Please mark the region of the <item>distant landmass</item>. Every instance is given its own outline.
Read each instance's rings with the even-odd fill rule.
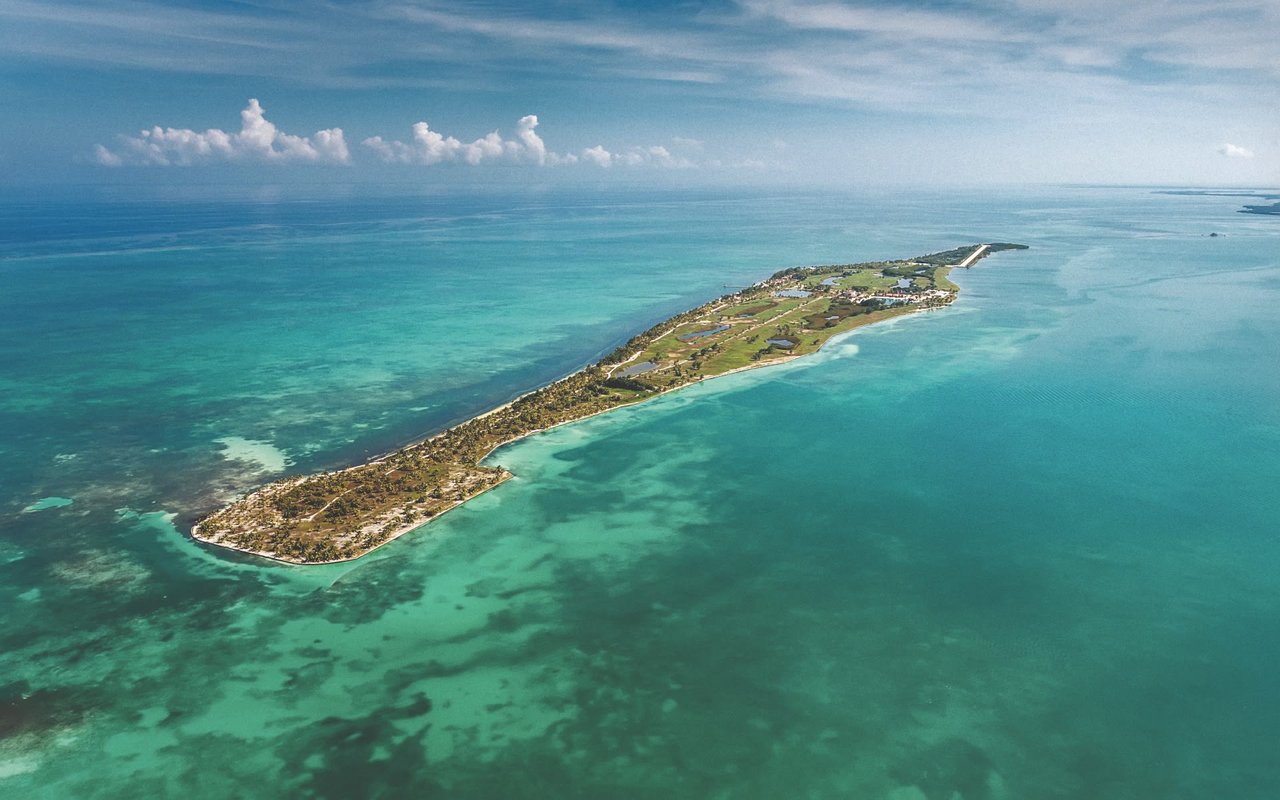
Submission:
[[[1244,205],[1237,213],[1243,213],[1269,215],[1280,215],[1280,194],[1245,191],[1203,190],[1167,190],[1156,192],[1158,194],[1188,196],[1213,196],[1246,198],[1277,201],[1266,205]]]

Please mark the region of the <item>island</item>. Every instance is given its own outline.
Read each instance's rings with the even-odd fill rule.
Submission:
[[[1280,195],[1272,193],[1262,193],[1245,190],[1165,190],[1154,193],[1168,195],[1248,198],[1275,201],[1280,201]],[[1280,216],[1280,202],[1273,202],[1269,204],[1248,204],[1237,210],[1239,213]]]
[[[959,288],[946,278],[952,268],[967,268],[992,253],[1026,246],[998,242],[977,244],[903,260],[784,269],[755,284],[734,291],[672,317],[640,333],[596,363],[422,441],[358,465],[318,474],[288,477],[262,487],[197,521],[190,534],[198,541],[293,564],[327,564],[356,559],[513,477],[504,467],[482,463],[496,448],[543,430],[644,401],[705,379],[789,361],[818,351],[831,337],[870,323],[951,304]]]

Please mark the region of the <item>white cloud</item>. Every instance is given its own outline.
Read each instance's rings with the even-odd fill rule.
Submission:
[[[496,130],[471,142],[465,143],[453,136],[447,136],[431,129],[426,121],[420,121],[412,126],[413,138],[410,143],[383,139],[380,135],[365,139],[362,143],[386,162],[428,165],[447,162],[461,161],[474,166],[486,161],[502,160],[531,162],[535,164],[564,163],[564,157],[548,152],[544,142],[537,133],[538,120],[536,115],[528,115],[519,120],[515,139],[504,139]]]
[[[495,158],[501,156],[505,150],[505,145],[500,136],[496,132],[492,132],[486,136],[473,142],[464,149],[464,158],[469,164],[476,165],[485,158]]]
[[[665,146],[650,146],[644,151],[653,162],[667,167],[676,166],[682,166],[682,160],[674,158]]]
[[[233,134],[216,128],[203,131],[155,126],[134,136],[121,136],[115,149],[97,143],[92,156],[95,163],[108,167],[139,165],[181,166],[222,161],[349,163],[353,160],[341,128],[324,129],[308,137],[283,132],[267,118],[258,100],[252,98],[241,114],[241,129]],[[468,143],[434,130],[423,120],[412,125],[412,138],[406,142],[372,136],[361,143],[385,163],[429,165],[453,162],[476,166],[489,161],[540,166],[568,166],[583,163],[605,168],[619,163],[634,166],[689,167],[694,163],[659,146],[635,147],[616,154],[599,145],[574,153],[552,152],[538,133],[539,117],[529,114],[518,120],[513,138],[504,138],[497,130]],[[679,145],[688,144],[692,140],[675,140]]]
[[[1222,155],[1229,158],[1234,158],[1249,159],[1254,157],[1255,153],[1250,149],[1230,143],[1225,143],[1217,148],[1217,152]]]
[[[666,147],[660,145],[632,147],[624,151],[613,153],[600,146],[582,150],[581,159],[602,167],[617,165],[630,167],[653,166],[667,168],[691,168],[697,165],[690,159],[672,154]]]
[[[591,148],[584,149],[581,154],[583,160],[594,164],[601,167],[611,167],[614,159],[612,154],[599,144]]]
[[[427,122],[419,122],[412,125],[413,139],[411,145],[396,141],[385,141],[379,136],[364,139],[363,144],[371,149],[387,162],[433,164],[458,158],[463,148],[462,142],[453,137],[446,137],[439,133],[431,130]],[[480,150],[477,146],[472,163],[478,163]]]
[[[122,166],[123,162],[121,158],[100,144],[95,145],[94,161],[103,166],[114,167]]]
[[[698,167],[697,163],[685,156],[673,153],[664,146],[658,145],[633,147],[620,152],[610,152],[600,145],[581,151],[582,160],[604,168],[619,165],[632,167],[649,166],[682,169]],[[704,149],[704,143],[699,140],[680,137],[673,137],[671,141],[677,150],[700,152]]]
[[[228,133],[217,128],[200,132],[189,129],[162,128],[155,126],[134,136],[120,136],[120,146],[114,151],[98,143],[94,150],[95,162],[104,166],[142,165],[181,166],[218,161],[253,160],[273,162],[302,161],[330,163],[348,163],[351,157],[341,128],[323,129],[310,138],[284,133],[265,117],[263,109],[257,99],[251,99],[241,114],[242,127],[238,133]]]
[[[1273,33],[1280,22],[1280,7],[1272,0],[1178,0],[1174,2],[1146,2],[1118,4],[1111,0],[1013,0],[1012,5],[1019,10],[1052,19],[1055,39],[1083,43],[1104,58],[1136,53],[1146,60],[1214,69],[1260,70],[1274,77],[1280,58],[1280,39]]]
[[[413,140],[408,143],[374,136],[361,142],[385,162],[426,165],[460,161],[472,166],[491,161],[529,164],[539,166],[567,166],[582,163],[604,168],[618,164],[630,166],[650,165],[677,168],[693,167],[693,162],[681,156],[674,155],[662,146],[633,147],[619,153],[612,152],[599,145],[584,149],[577,153],[559,153],[548,149],[545,142],[537,132],[539,121],[537,115],[523,116],[517,123],[515,137],[506,140],[496,131],[469,143],[432,130],[426,121],[413,124]]]
[[[547,153],[544,142],[537,134],[535,130],[538,125],[538,119],[536,115],[527,115],[519,120],[518,127],[518,138],[524,144],[526,151],[533,160],[540,165],[546,163]]]
[[[315,148],[320,160],[341,163],[349,163],[350,155],[342,130],[337,128],[318,130],[315,135]]]
[[[883,35],[913,39],[932,39],[950,42],[960,40],[988,42],[1009,40],[1010,32],[994,27],[985,20],[972,19],[957,13],[936,12],[899,8],[879,8],[867,5],[848,5],[841,3],[819,2],[815,3],[792,0],[743,0],[740,4],[749,14],[776,19],[794,28],[805,30]]]

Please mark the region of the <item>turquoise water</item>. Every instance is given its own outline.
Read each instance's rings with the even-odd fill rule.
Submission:
[[[1280,686],[1274,678],[1280,651],[1280,369],[1280,230],[1270,218],[1237,214],[1229,198],[1067,189],[967,194],[455,198],[211,204],[41,203],[0,205],[0,785],[3,797],[438,797],[461,798],[1274,798],[1280,790]],[[663,317],[785,266],[911,256],[985,239],[1031,244],[953,274],[965,291],[952,307],[861,330],[807,360],[721,379],[508,446],[492,456],[518,478],[358,563],[298,570],[204,550],[182,536],[194,514],[275,475],[359,460],[556,378]]]

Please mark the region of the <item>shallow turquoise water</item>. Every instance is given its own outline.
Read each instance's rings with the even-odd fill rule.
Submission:
[[[1280,520],[1279,230],[1273,220],[1236,214],[1229,198],[1160,196],[1137,190],[1044,190],[965,195],[485,198],[190,206],[6,206],[0,250],[0,604],[0,795],[23,797],[229,796],[1074,798],[1272,798],[1278,793]],[[665,315],[783,266],[912,255],[995,238],[1032,244],[956,276],[965,291],[955,307],[863,330],[796,364],[733,376],[523,441],[494,455],[519,478],[354,565],[292,570],[201,550],[179,532],[195,512],[277,473],[357,460],[555,378]],[[23,513],[48,496],[75,502]]]

